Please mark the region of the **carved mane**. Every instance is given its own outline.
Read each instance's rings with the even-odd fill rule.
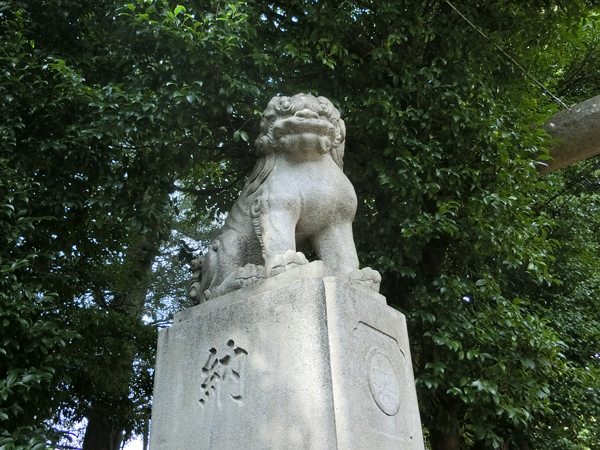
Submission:
[[[261,132],[256,141],[256,145],[259,158],[242,190],[241,197],[246,197],[254,193],[261,186],[271,173],[275,165],[276,156],[287,143],[285,139],[289,136],[278,138],[273,132],[274,126],[278,120],[290,116],[304,109],[308,109],[318,114],[320,119],[327,119],[335,128],[335,139],[330,144],[330,148],[326,148],[326,143],[322,143],[324,153],[329,152],[337,165],[343,170],[343,161],[346,130],[344,121],[340,117],[340,113],[327,98],[323,97],[316,98],[302,94],[298,94],[291,97],[274,97],[269,103],[263,115],[261,122]]]

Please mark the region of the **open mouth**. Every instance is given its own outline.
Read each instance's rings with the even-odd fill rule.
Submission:
[[[275,125],[273,131],[274,136],[278,138],[286,134],[302,134],[309,133],[321,136],[325,136],[335,139],[335,127],[327,120],[322,118],[317,114],[311,111],[312,114],[298,114],[307,110],[303,110],[294,115],[279,120]]]
[[[297,111],[293,116],[300,119],[304,119],[319,120],[320,118],[319,114],[312,110],[307,108]]]

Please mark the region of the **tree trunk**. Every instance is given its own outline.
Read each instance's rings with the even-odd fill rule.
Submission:
[[[482,441],[477,441],[471,449],[472,450],[493,450],[496,448],[491,445],[487,445]],[[502,442],[498,448],[497,450],[508,450],[512,448],[506,443],[506,442]]]
[[[446,423],[440,423],[440,428],[430,428],[430,442],[432,450],[459,450],[459,437],[458,414],[458,403],[451,403],[447,409],[445,414],[443,415]]]
[[[82,450],[119,450],[123,439],[123,432],[108,421],[98,416],[91,416],[88,420]]]
[[[517,439],[517,443],[519,450],[530,450],[530,448],[527,440],[523,436],[519,436]]]
[[[138,286],[148,275],[151,270],[153,260],[158,253],[158,247],[159,243],[155,240],[143,240],[130,246],[127,252],[126,259],[131,271],[129,275],[131,283],[121,291],[113,292],[113,297],[111,301],[99,305],[127,316],[141,317],[145,295],[132,295]],[[88,416],[88,421],[82,450],[120,450],[121,444],[131,438],[131,430],[125,430],[105,418],[111,413],[107,408],[96,405],[96,409],[92,405],[92,410]],[[122,397],[127,398],[127,391],[121,393]],[[132,366],[134,362],[132,354],[131,361]],[[104,394],[100,392],[98,395]]]

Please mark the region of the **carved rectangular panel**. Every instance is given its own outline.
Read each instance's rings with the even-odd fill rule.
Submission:
[[[328,320],[335,408],[336,412],[336,430],[339,449],[423,450],[424,446],[404,317],[401,313],[383,304],[367,292],[361,292],[332,276],[324,279],[327,296]]]

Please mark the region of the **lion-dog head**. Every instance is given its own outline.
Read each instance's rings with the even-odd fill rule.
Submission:
[[[317,150],[321,154],[330,153],[336,164],[343,170],[343,161],[346,132],[345,123],[340,117],[340,113],[327,98],[314,96],[300,93],[290,97],[273,97],[264,112],[261,122],[261,132],[256,141],[257,152],[260,158],[255,168],[251,174],[244,188],[242,196],[253,194],[269,175],[273,168],[276,155],[297,152]]]
[[[316,147],[322,154],[330,152],[334,160],[341,168],[344,150],[345,132],[345,125],[338,111],[329,100],[323,97],[316,98],[311,95],[298,94],[291,97],[274,97],[269,103],[264,113],[261,123],[261,133],[256,142],[257,149],[260,155],[267,155],[273,152],[285,152],[297,150],[298,144],[303,144],[307,147]]]

